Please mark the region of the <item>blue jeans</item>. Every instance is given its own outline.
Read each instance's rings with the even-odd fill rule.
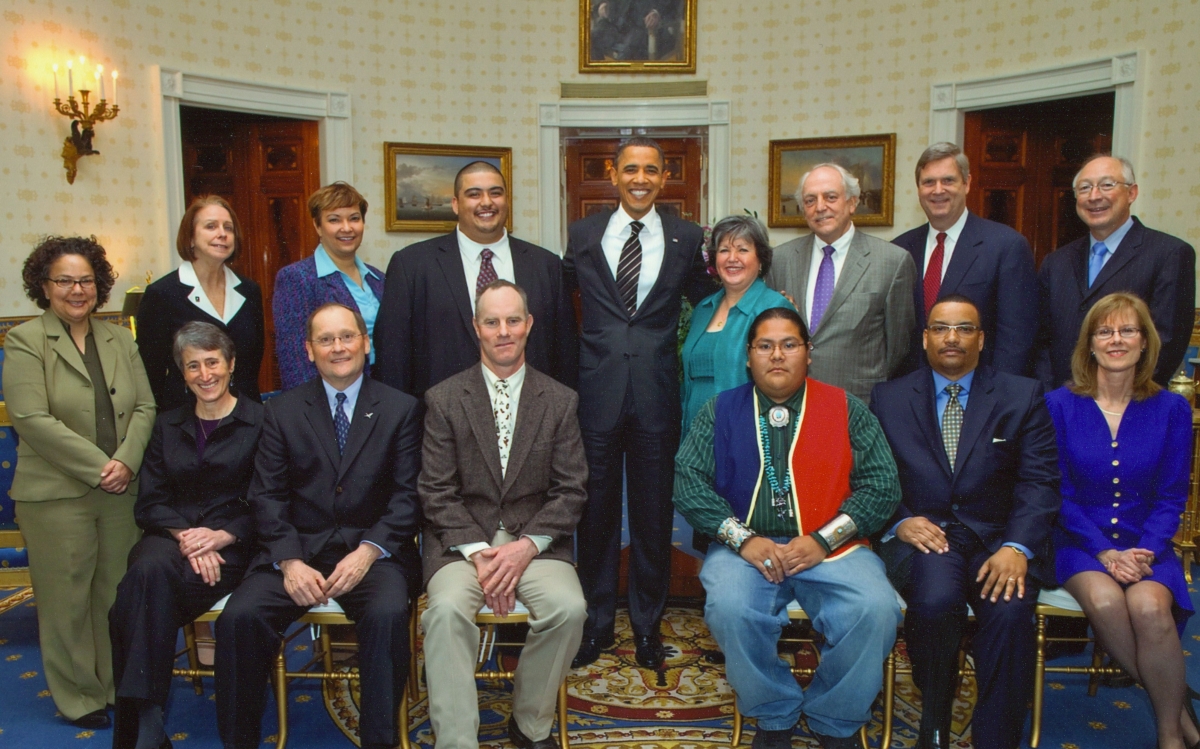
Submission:
[[[757,569],[722,544],[713,543],[699,575],[707,593],[705,621],[726,657],[727,680],[735,691],[741,713],[756,719],[760,730],[785,730],[794,727],[803,711],[811,729],[828,736],[849,737],[869,720],[871,707],[882,685],[883,664],[893,646],[902,614],[880,558],[864,547],[791,576],[778,585],[767,581]],[[821,663],[806,694],[776,651],[781,630],[788,620],[786,606],[793,599],[799,602],[825,640],[821,650]]]

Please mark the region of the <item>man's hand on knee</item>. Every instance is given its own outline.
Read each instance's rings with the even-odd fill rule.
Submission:
[[[320,573],[297,558],[280,561],[278,566],[283,574],[285,591],[297,606],[311,607],[319,603],[327,603],[328,599],[324,591],[325,579]]]
[[[793,575],[801,571],[809,569],[824,560],[827,554],[822,546],[812,537],[806,535],[796,537],[781,548],[787,575]]]
[[[514,541],[494,547],[483,549],[471,556],[471,561],[475,564],[479,582],[484,594],[487,605],[499,616],[506,616],[515,607],[515,591],[520,579],[528,565],[539,553],[537,547],[529,537],[523,537]]]
[[[342,559],[338,564],[325,582],[324,590],[327,597],[334,598],[355,588],[361,581],[373,563],[382,553],[379,548],[369,543],[360,543],[359,547]]]
[[[759,570],[768,581],[777,584],[784,579],[786,571],[782,551],[786,548],[763,536],[752,536],[743,542],[738,552],[742,558]]]

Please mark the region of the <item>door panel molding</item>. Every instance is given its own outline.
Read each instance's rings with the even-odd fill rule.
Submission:
[[[163,241],[160,260],[163,267],[178,267],[179,258],[172,250],[174,235],[186,209],[179,105],[193,105],[207,108],[318,121],[319,131],[321,185],[340,180],[353,183],[353,141],[350,95],[346,93],[311,90],[220,78],[160,67],[156,77],[160,90],[167,217],[166,234]]]
[[[949,141],[962,144],[965,112],[1023,103],[1031,103],[1111,91],[1115,92],[1112,150],[1116,154],[1130,159],[1135,165],[1139,163],[1139,137],[1141,118],[1141,83],[1144,77],[1138,51],[1134,51],[1100,59],[1023,73],[968,81],[940,83],[931,85],[930,116],[930,143]]]

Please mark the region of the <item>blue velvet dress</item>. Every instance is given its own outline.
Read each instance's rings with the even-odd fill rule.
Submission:
[[[1194,611],[1180,561],[1171,543],[1187,500],[1192,434],[1192,409],[1183,397],[1164,390],[1142,401],[1129,402],[1115,438],[1094,399],[1074,394],[1064,386],[1045,396],[1057,431],[1062,484],[1062,506],[1055,533],[1057,583],[1061,584],[1082,571],[1107,572],[1095,556],[1108,549],[1146,548],[1154,553],[1153,574],[1147,578],[1168,587],[1174,597],[1176,620],[1181,626]]]

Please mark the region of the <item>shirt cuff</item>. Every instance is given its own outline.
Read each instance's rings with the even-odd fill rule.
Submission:
[[[476,542],[472,543],[460,545],[452,549],[461,553],[467,561],[471,561],[471,556],[476,553],[484,549],[490,548],[490,544],[483,542]]]
[[[368,540],[362,540],[359,544],[368,544],[377,548],[380,552],[380,558],[388,558],[392,555],[388,551],[378,544]]]
[[[898,529],[902,523],[912,518],[904,518],[893,525],[880,539],[880,543],[886,543],[893,539],[896,535]]]
[[[550,536],[544,535],[524,534],[522,538],[528,538],[533,542],[537,549],[539,554],[544,553],[550,546],[552,539]]]
[[[1016,542],[1007,542],[1002,545],[1014,548],[1021,552],[1028,560],[1033,560],[1035,556],[1030,549],[1023,545]]]

